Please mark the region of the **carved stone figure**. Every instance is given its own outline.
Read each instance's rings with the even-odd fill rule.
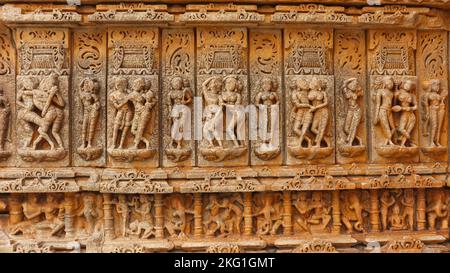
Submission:
[[[169,159],[175,162],[183,161],[190,157],[192,151],[190,147],[183,147],[188,129],[191,125],[190,110],[188,107],[193,102],[193,93],[189,85],[189,82],[181,77],[177,76],[170,80],[170,91],[168,95],[169,97],[169,109],[171,121],[171,142],[166,150],[166,153]],[[190,133],[187,140],[190,140],[191,136]]]
[[[115,91],[110,94],[110,101],[115,109],[113,131],[109,153],[116,160],[121,160],[130,161],[138,159],[147,159],[153,156],[155,151],[150,144],[150,140],[143,134],[149,129],[147,125],[152,116],[153,109],[157,102],[155,94],[150,90],[145,88],[151,88],[151,86],[146,86],[145,78],[135,78],[131,83],[129,91],[129,84],[127,78],[123,77],[116,77],[114,85]],[[134,136],[132,147],[128,148],[126,142],[129,132]],[[140,147],[143,142],[144,147]]]
[[[279,108],[280,103],[277,91],[278,88],[277,83],[269,78],[261,79],[260,88],[261,90],[255,95],[254,103],[259,107],[258,118],[258,134],[260,138],[263,138],[258,147],[255,147],[255,153],[261,160],[269,160],[275,158],[280,152],[279,142],[278,137],[275,133],[275,131],[280,129],[277,126],[278,122]]]
[[[438,79],[429,80],[425,85],[425,93],[421,96],[422,116],[423,135],[428,137],[427,147],[422,148],[422,150],[429,155],[445,152],[446,149],[441,142],[441,139],[443,124],[445,118],[446,106],[446,102],[448,94],[448,90],[442,90],[441,85],[441,81]]]
[[[380,201],[381,203],[381,217],[383,230],[387,230],[388,226],[388,222],[390,214],[390,208],[394,205],[396,201],[395,199],[388,190],[386,190],[381,193]]]
[[[1,86],[0,89],[0,120],[2,120],[1,124],[0,125],[0,160],[3,160],[9,157],[11,153],[9,151],[5,151],[5,145],[6,141],[11,141],[9,136],[10,132],[10,117],[11,109],[10,104],[8,100],[4,95],[4,91]]]
[[[381,128],[384,136],[383,145],[394,145],[392,138],[394,133],[395,127],[394,121],[392,113],[392,103],[394,96],[394,82],[392,77],[387,76],[382,79],[382,84],[381,88],[375,91],[376,92],[374,98],[375,102],[375,106],[374,119],[373,118],[374,125],[379,125]]]
[[[202,85],[203,90],[202,92],[205,103],[203,130],[204,139],[200,145],[200,152],[205,159],[218,162],[228,159],[233,159],[241,156],[246,150],[245,141],[237,139],[245,129],[245,113],[242,108],[242,97],[240,93],[242,90],[242,85],[237,77],[231,75],[223,78],[218,76],[208,78]],[[226,134],[224,139],[223,123],[224,117],[226,126],[225,130]]]
[[[401,88],[396,92],[394,94],[394,101],[397,100],[399,105],[394,105],[391,109],[395,112],[401,112],[400,120],[398,125],[396,129],[399,133],[398,142],[400,146],[405,146],[409,141],[409,145],[411,145],[411,133],[414,128],[416,122],[416,118],[414,113],[417,108],[417,103],[416,96],[411,93],[413,88],[414,83],[410,80],[405,80],[402,84]]]
[[[206,236],[216,236],[222,237],[234,235],[239,235],[241,232],[241,226],[243,213],[242,208],[243,205],[241,196],[239,194],[235,194],[219,200],[216,194],[209,194],[208,199],[208,203],[205,208],[205,210],[207,213],[204,222],[205,232]]]
[[[316,191],[312,191],[310,198],[308,198],[308,192],[298,192],[297,198],[294,202],[294,207],[297,211],[296,217],[294,217],[296,224],[300,231],[305,231],[309,233],[328,232],[328,226],[331,220],[331,207],[327,204],[322,192]]]
[[[427,206],[426,208],[428,224],[428,228],[431,230],[435,230],[439,228],[442,229],[448,229],[448,220],[449,222],[448,215],[448,203],[445,192],[441,190],[437,189],[430,189],[427,193]],[[439,222],[440,226],[438,227]]]
[[[79,97],[83,107],[82,112],[82,127],[81,144],[77,150],[80,155],[86,160],[92,160],[97,158],[101,155],[102,151],[102,147],[93,147],[93,143],[101,107],[99,97],[98,98],[99,84],[95,79],[86,78],[81,81],[79,91]]]
[[[348,233],[352,233],[354,230],[358,232],[364,232],[363,212],[364,210],[363,205],[357,192],[351,191],[349,192],[342,192],[342,201],[340,205],[341,210],[341,216],[342,222],[347,230]]]
[[[291,155],[299,159],[321,159],[330,156],[333,151],[329,137],[325,135],[329,126],[329,98],[328,98],[326,82],[320,78],[312,77],[309,83],[304,79],[298,78],[291,84],[292,94],[291,98],[293,106],[291,110],[292,128],[293,133],[296,137],[290,140],[288,144],[288,150]]]
[[[23,78],[21,83],[22,87],[18,92],[17,99],[17,106],[21,108],[18,112],[18,117],[22,124],[23,128],[28,134],[27,139],[19,154],[26,160],[34,160],[38,158],[49,160],[58,160],[64,157],[66,153],[62,139],[60,135],[60,131],[64,121],[64,112],[65,102],[59,91],[58,75],[54,74],[44,77],[39,81],[35,78]],[[44,139],[51,149],[45,149],[42,142]]]
[[[361,138],[357,136],[358,128],[361,122],[363,116],[363,112],[359,104],[359,99],[363,94],[361,86],[356,78],[350,78],[345,80],[341,90],[346,102],[346,109],[344,109],[345,113],[345,118],[343,124],[343,134],[340,134],[340,143],[342,143],[340,147],[340,154],[346,157],[353,157],[358,155],[364,152],[365,148]]]
[[[165,201],[165,209],[164,225],[165,229],[170,237],[175,238],[185,238],[189,236],[192,230],[192,217],[194,213],[193,209],[191,209],[193,200],[187,196],[186,200],[183,200],[183,197],[179,195],[169,196]]]
[[[283,224],[282,213],[282,207],[280,203],[281,199],[281,195],[277,194],[264,193],[259,196],[260,200],[257,199],[257,203],[259,203],[259,209],[253,215],[256,219],[256,234],[261,235],[276,235],[279,231]]]

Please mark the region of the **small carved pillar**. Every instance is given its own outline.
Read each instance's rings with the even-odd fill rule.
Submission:
[[[378,190],[374,189],[375,190],[370,190],[370,225],[371,231],[379,232],[380,230],[379,208],[378,195]]]
[[[21,202],[20,194],[14,193],[10,193],[12,194],[9,194],[9,220],[9,224],[12,225],[16,224],[22,221],[23,219],[22,205]]]
[[[194,236],[197,237],[201,237],[203,233],[202,213],[202,194],[200,193],[194,193]]]
[[[417,228],[420,232],[420,230],[425,230],[426,226],[426,207],[425,190],[424,188],[420,188],[418,189],[417,202]]]
[[[252,194],[251,192],[247,192],[245,193],[244,194],[244,235],[247,236],[251,236],[253,228],[252,227]]]
[[[154,205],[155,209],[155,237],[158,238],[163,238],[164,236],[164,225],[163,206],[163,202],[162,195],[160,194],[155,194],[155,201]]]
[[[341,225],[340,210],[340,192],[336,190],[334,191],[332,191],[332,212],[333,222],[332,233],[337,234],[341,233],[340,232]]]
[[[283,234],[286,235],[292,235],[293,230],[292,221],[292,215],[291,196],[291,192],[289,191],[284,191],[283,194],[283,208],[284,206],[283,215],[283,224],[284,230]]]
[[[105,239],[114,239],[115,236],[114,231],[114,221],[112,211],[112,198],[111,194],[103,194],[103,199],[104,219],[104,225]]]
[[[65,216],[64,214],[65,229],[66,237],[71,238],[71,237],[75,237],[74,220],[75,193],[64,193],[64,208]]]

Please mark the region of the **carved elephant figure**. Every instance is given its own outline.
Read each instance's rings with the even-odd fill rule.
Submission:
[[[341,220],[344,225],[349,233],[355,230],[359,232],[363,232],[363,220],[362,216],[363,210],[363,205],[360,200],[358,193],[354,191],[350,191],[346,192],[342,192],[341,199],[342,203],[341,204]]]
[[[428,222],[428,226],[430,230],[435,230],[437,227],[437,222],[440,221],[440,229],[448,229],[448,205],[447,203],[448,199],[445,191],[438,189],[434,189],[427,192],[427,210],[426,208]]]

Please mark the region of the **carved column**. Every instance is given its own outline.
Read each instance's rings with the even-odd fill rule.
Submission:
[[[154,204],[155,212],[155,237],[160,239],[164,237],[164,223],[163,204],[163,196],[160,194],[155,194],[155,200]]]
[[[417,230],[421,231],[426,229],[426,206],[425,189],[420,187],[417,191]]]
[[[247,236],[251,236],[252,234],[253,229],[252,222],[252,194],[251,192],[248,192],[244,193],[244,235]]]
[[[336,190],[332,191],[332,215],[333,221],[332,232],[335,234],[339,234],[340,232],[341,225],[340,204],[340,191]]]
[[[12,193],[10,194],[9,195],[9,201],[8,199],[9,205],[8,203],[9,209],[9,224],[12,225],[16,224],[22,221],[23,219],[23,214],[22,207],[21,198],[20,194],[16,193]]]
[[[201,237],[203,233],[203,228],[202,215],[203,211],[202,206],[202,194],[200,193],[194,193],[194,236],[197,237]]]
[[[370,225],[371,231],[378,232],[380,231],[380,221],[379,217],[380,217],[378,194],[378,190],[374,189],[370,191]]]
[[[284,226],[283,233],[285,235],[292,235],[293,231],[292,218],[292,211],[291,196],[291,192],[289,191],[284,191],[283,194],[283,209],[284,207],[283,214],[283,228]]]
[[[75,193],[65,193],[64,196],[64,208],[65,216],[64,214],[65,229],[66,237],[71,238],[75,236],[74,221],[75,198]]]
[[[104,225],[105,239],[110,240],[115,238],[114,227],[113,208],[112,209],[113,204],[112,199],[112,195],[108,193],[104,194],[103,195],[103,199],[104,219]]]

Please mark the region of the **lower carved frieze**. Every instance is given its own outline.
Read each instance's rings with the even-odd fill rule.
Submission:
[[[273,190],[238,192],[134,193],[68,192],[13,192],[0,194],[0,252],[102,252],[127,253],[181,251],[234,253],[241,252],[262,252],[272,249],[277,252],[448,252],[448,233],[450,190],[441,187],[429,188],[389,188],[326,190],[287,190],[282,192]]]

